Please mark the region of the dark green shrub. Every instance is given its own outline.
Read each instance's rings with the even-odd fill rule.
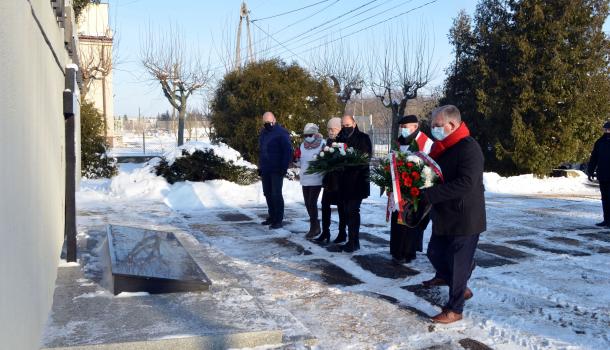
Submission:
[[[116,160],[111,158],[106,155],[108,145],[104,136],[104,126],[103,117],[91,103],[83,100],[81,104],[80,114],[81,136],[81,175],[87,178],[109,178],[117,174]]]
[[[182,150],[182,157],[178,158],[171,165],[164,157],[161,161],[155,168],[157,176],[162,176],[171,184],[182,181],[189,181],[200,182],[219,179],[228,181],[243,185],[248,185],[258,181],[257,170],[235,165],[232,161],[228,161],[216,155],[210,148],[206,150],[197,150],[190,155],[186,150]]]

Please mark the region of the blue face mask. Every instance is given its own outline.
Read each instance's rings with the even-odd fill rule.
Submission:
[[[315,136],[308,136],[310,137],[305,137],[305,141],[309,142],[310,143],[314,142],[315,140]]]
[[[404,138],[406,138],[412,134],[412,132],[407,128],[402,128],[400,129],[401,133],[401,136]]]
[[[444,127],[433,127],[431,131],[432,136],[437,140],[440,141],[442,141],[446,136],[444,131]]]

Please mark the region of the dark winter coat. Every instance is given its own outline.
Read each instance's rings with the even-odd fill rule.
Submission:
[[[342,176],[342,172],[331,172],[324,175],[322,184],[324,191],[330,195],[332,194],[332,203],[336,205],[337,201],[336,197],[338,197],[339,185]],[[326,145],[330,146],[334,142],[336,142],[336,139],[332,139],[328,138],[326,141]]]
[[[604,182],[610,182],[610,134],[605,134],[596,141],[588,164],[588,174],[590,175],[597,174],[597,180]]]
[[[486,229],[486,215],[483,180],[484,160],[480,145],[471,137],[466,137],[444,152],[437,161],[443,174],[444,180],[443,184],[436,185],[424,191],[425,199],[432,204],[431,216],[433,223],[432,233],[436,235],[473,235],[483,233]]]
[[[370,194],[370,185],[369,181],[370,175],[370,169],[368,165],[360,167],[351,167],[343,172],[339,185],[340,197],[345,200],[354,199],[362,199],[367,198]],[[337,142],[347,143],[347,147],[352,147],[356,150],[366,153],[370,156],[372,153],[372,144],[369,136],[359,130],[357,126],[356,126],[351,136],[344,135],[340,134],[337,139]]]
[[[270,131],[264,128],[263,128],[259,136],[259,170],[261,174],[269,174],[274,173],[285,174],[292,159],[292,148],[288,131],[278,124],[274,124]]]

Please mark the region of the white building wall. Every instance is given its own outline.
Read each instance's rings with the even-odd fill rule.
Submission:
[[[49,0],[2,0],[0,4],[0,157],[2,164],[0,168],[0,277],[0,349],[38,349],[41,332],[51,306],[57,267],[64,233],[65,157],[63,104],[64,76],[63,69],[69,61],[64,46],[63,30],[58,24]]]
[[[85,62],[92,59],[94,63],[99,62],[103,47],[105,53],[104,57],[112,58],[113,45],[111,40],[113,35],[109,25],[109,21],[108,12],[109,8],[107,3],[92,3],[83,9],[78,24],[78,32],[80,39],[79,55],[81,55],[81,60]],[[106,134],[110,143],[112,144],[115,136],[114,127],[114,116],[113,93],[112,82],[113,78],[112,69],[105,78],[99,77],[99,79],[93,80],[85,97],[88,101],[92,102],[101,114],[105,113],[106,121]]]

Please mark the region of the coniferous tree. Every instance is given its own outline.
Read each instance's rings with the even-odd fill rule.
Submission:
[[[278,60],[269,60],[248,64],[244,69],[228,73],[221,82],[214,95],[212,103],[211,121],[214,127],[213,138],[226,143],[241,153],[245,159],[254,163],[258,162],[258,134],[262,127],[262,114],[267,111],[273,112],[279,124],[297,134],[301,133],[306,123],[316,123],[323,133],[328,119],[339,114],[341,109],[332,89],[324,79],[316,79],[297,64],[288,65]],[[293,139],[293,146],[297,146],[298,140]]]
[[[552,168],[566,162],[585,160],[598,133],[599,127],[610,111],[610,82],[608,68],[610,50],[609,41],[602,28],[608,13],[608,0],[550,1],[528,0],[485,0],[478,5],[474,20],[474,29],[470,33],[464,24],[468,18],[461,16],[456,19],[450,37],[458,58],[449,71],[445,87],[445,103],[456,103],[465,114],[465,119],[473,125],[473,132],[483,147],[488,168],[506,174],[530,172],[540,175],[548,174]]]

